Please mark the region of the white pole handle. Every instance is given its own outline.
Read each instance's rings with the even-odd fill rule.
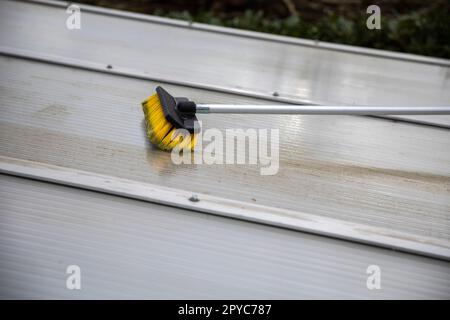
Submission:
[[[297,105],[243,105],[221,104],[197,104],[196,109],[196,113],[214,113],[255,114],[299,114],[322,115],[422,115],[445,114],[450,114],[450,106],[420,106],[408,107],[376,106],[319,106]]]

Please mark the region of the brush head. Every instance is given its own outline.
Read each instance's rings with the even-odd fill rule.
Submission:
[[[195,115],[195,103],[185,98],[176,98],[172,96],[165,90],[161,87],[157,87],[156,92],[142,103],[143,110],[146,124],[147,136],[151,143],[160,149],[168,151],[177,148],[178,150],[189,151],[194,150],[196,142],[196,137],[199,130],[198,121]],[[179,106],[183,106],[183,110],[189,110],[192,112],[179,112]]]

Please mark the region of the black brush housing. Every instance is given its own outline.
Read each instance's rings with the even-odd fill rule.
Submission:
[[[156,89],[159,99],[161,103],[164,115],[167,121],[174,125],[175,128],[181,128],[186,130],[192,133],[196,133],[200,131],[197,118],[195,114],[196,112],[196,104],[192,101],[187,98],[183,97],[174,97],[171,95],[164,89],[160,85]]]

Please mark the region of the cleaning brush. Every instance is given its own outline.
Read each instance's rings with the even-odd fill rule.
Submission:
[[[450,114],[450,106],[404,107],[380,106],[328,106],[294,105],[243,105],[221,104],[197,104],[184,97],[174,97],[161,87],[158,86],[155,93],[142,103],[143,110],[145,117],[147,129],[147,136],[152,143],[163,150],[171,150],[176,147],[185,150],[193,150],[196,142],[196,137],[200,129],[198,125],[198,120],[195,113],[222,113],[245,114],[298,114],[321,115],[418,115],[445,114]]]

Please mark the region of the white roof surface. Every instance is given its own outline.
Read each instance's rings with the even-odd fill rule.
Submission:
[[[450,101],[449,62],[444,60],[322,44],[197,25],[190,26],[165,19],[82,6],[82,30],[66,30],[64,3],[1,1],[0,6],[0,162],[2,172],[23,178],[2,175],[0,211],[1,274],[6,275],[0,282],[2,297],[77,297],[59,288],[52,274],[76,252],[77,261],[98,273],[104,263],[110,265],[112,276],[90,277],[92,291],[83,291],[82,297],[289,298],[323,297],[368,298],[450,297],[450,186],[450,117],[409,117],[408,122],[382,118],[345,116],[260,116],[214,115],[200,116],[205,128],[274,128],[280,130],[280,171],[275,176],[261,176],[256,165],[223,166],[193,165],[176,166],[170,161],[170,154],[153,149],[146,140],[140,102],[161,84],[175,95],[213,103],[267,103],[274,99],[284,103],[353,104],[444,105]],[[380,294],[365,288],[366,269],[369,264],[385,265],[387,283]],[[134,279],[124,276],[115,282],[113,295],[110,282],[118,271],[133,273]],[[189,295],[189,289],[196,280],[204,281],[197,294]],[[201,201],[193,204],[186,199],[196,193]],[[64,187],[60,184],[108,193],[113,195]],[[34,272],[26,283],[19,280],[26,272]],[[148,295],[157,287],[161,296]],[[247,273],[260,264],[259,273]],[[143,276],[148,267],[154,274]],[[31,182],[30,178],[48,182]]]

